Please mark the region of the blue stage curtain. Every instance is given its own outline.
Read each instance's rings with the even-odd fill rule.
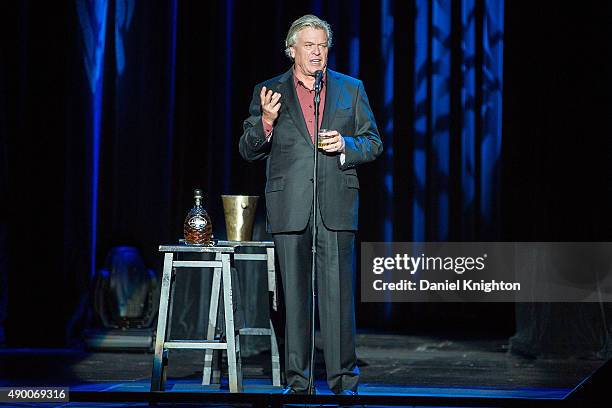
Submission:
[[[74,160],[66,169],[64,197],[65,207],[64,259],[68,262],[65,268],[82,271],[77,274],[81,295],[66,327],[67,338],[74,337],[86,322],[90,280],[111,247],[119,245],[132,245],[143,249],[148,266],[157,266],[157,255],[146,249],[155,247],[168,234],[172,167],[174,100],[174,72],[176,52],[176,2],[171,0],[155,7],[131,0],[75,0],[70,18],[74,24],[79,57],[74,63],[73,72],[83,73],[84,82],[73,92],[79,108],[71,112],[77,124],[72,125],[74,136],[66,139],[66,155]],[[82,244],[86,237],[87,246]]]
[[[79,269],[86,266],[87,274],[81,273],[77,278],[81,283],[81,287],[88,288],[97,267],[96,250],[98,242],[98,218],[99,198],[100,154],[102,134],[105,59],[107,46],[107,30],[109,19],[112,25],[113,17],[109,18],[109,0],[88,1],[80,0],[75,2],[75,16],[78,23],[78,46],[85,82],[80,95],[82,128],[77,130],[83,132],[83,138],[69,138],[66,143],[68,157],[80,157],[78,170],[71,164],[74,171],[66,171],[65,177],[67,187],[64,194],[65,210],[65,251],[74,251],[74,247],[81,249],[73,254],[67,252],[64,257],[73,260],[72,268]],[[67,332],[69,338],[79,334],[72,332],[81,328],[80,324],[87,313],[89,295],[87,291],[82,291],[79,297],[78,306],[74,311],[69,321]],[[86,241],[88,245],[75,245],[80,241]],[[75,213],[85,217],[74,217]]]
[[[417,0],[415,8],[414,105],[413,195],[412,200],[412,240],[419,241],[494,239],[500,235],[499,221],[500,217],[499,199],[500,191],[501,130],[503,55],[503,1],[465,0],[458,2]]]

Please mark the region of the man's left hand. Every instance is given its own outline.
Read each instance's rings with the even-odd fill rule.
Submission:
[[[332,136],[324,146],[321,149],[328,153],[333,153],[337,152],[341,153],[345,153],[345,142],[343,137],[338,131],[334,130],[326,131],[326,135]]]

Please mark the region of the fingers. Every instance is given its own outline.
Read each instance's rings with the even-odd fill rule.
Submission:
[[[278,100],[278,97],[275,102],[274,100],[270,105],[269,111],[275,113],[277,113],[279,110],[281,106],[281,104]]]
[[[260,95],[260,100],[262,107],[265,105],[269,104],[272,93],[272,91],[271,90],[267,90],[265,86],[261,88]]]
[[[279,93],[273,93],[270,97],[268,102],[263,109],[272,112],[278,112],[278,109],[279,111],[281,105],[279,101],[280,101],[281,94]]]
[[[260,101],[262,106],[264,105],[268,105],[270,104],[275,105],[278,100],[280,99],[281,95],[280,93],[269,90],[264,86],[263,86],[260,92]]]
[[[279,102],[281,95],[280,93],[274,92],[271,97],[270,100],[270,104],[273,106],[277,104]],[[272,91],[269,92],[272,93]]]
[[[270,103],[270,100],[273,93],[273,91],[269,90],[264,86],[261,90],[260,93],[260,100],[262,107]]]
[[[280,93],[269,90],[264,86],[260,92],[260,98],[262,113],[264,119],[267,123],[272,124],[277,119],[278,115],[281,105],[280,101],[281,97]]]
[[[324,133],[330,135],[334,135],[334,136],[330,138],[328,143],[323,146],[322,148],[325,152],[332,153],[337,152],[341,150],[343,146],[343,139],[341,135],[336,131],[334,130],[330,130],[332,131],[330,131]]]

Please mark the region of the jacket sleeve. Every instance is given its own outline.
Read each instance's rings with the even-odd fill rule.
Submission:
[[[264,159],[269,155],[271,142],[266,139],[263,127],[259,93],[263,85],[257,85],[254,90],[252,99],[249,110],[250,115],[243,123],[243,131],[239,143],[239,151],[242,157],[249,162]]]
[[[343,165],[338,158],[338,164],[341,170],[343,170],[354,167],[360,164],[375,160],[382,153],[383,149],[382,143],[374,117],[362,82],[359,80],[355,105],[355,129],[356,131],[354,135],[343,135],[345,142],[345,159]]]

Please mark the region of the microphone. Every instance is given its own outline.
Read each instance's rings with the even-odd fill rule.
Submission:
[[[320,93],[321,91],[323,75],[323,71],[321,70],[317,70],[315,73],[315,83],[314,87],[315,93]]]

